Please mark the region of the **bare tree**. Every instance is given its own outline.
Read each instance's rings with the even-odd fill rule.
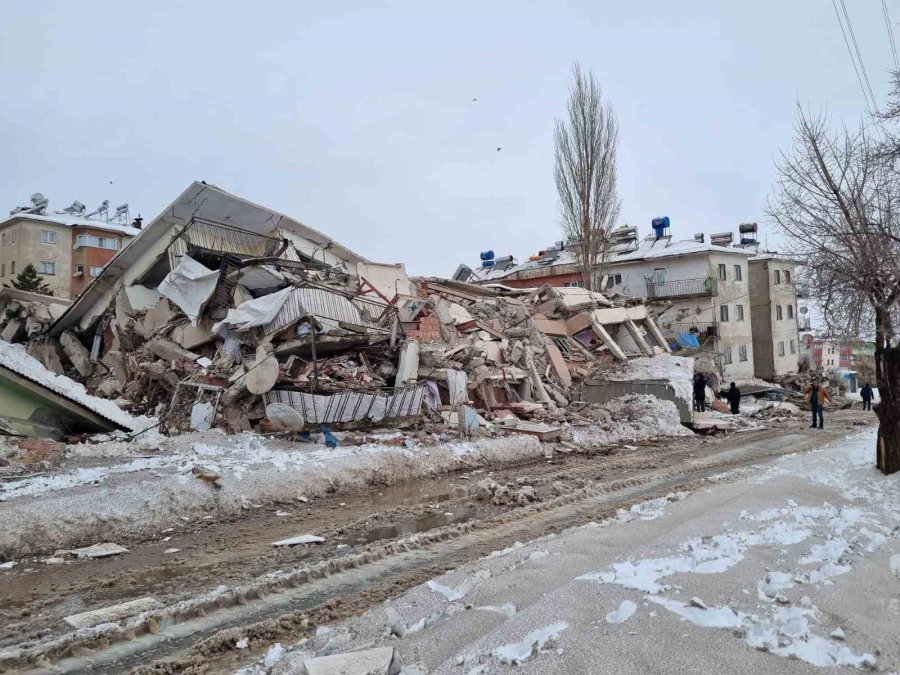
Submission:
[[[864,126],[832,130],[825,115],[814,116],[798,106],[793,150],[782,154],[778,163],[775,193],[767,207],[768,216],[787,234],[791,251],[801,265],[801,277],[811,296],[821,304],[827,329],[831,334],[847,338],[865,335],[874,337],[876,378],[881,400],[876,413],[880,422],[875,463],[885,474],[900,470],[900,349],[897,345],[900,309],[900,178],[883,151],[883,144],[876,131]]]
[[[585,74],[577,63],[573,67],[574,82],[570,88],[566,120],[557,120],[555,131],[555,166],[554,175],[560,203],[559,214],[562,230],[574,251],[584,287],[592,290],[597,288],[602,278],[608,247],[608,233],[619,216],[620,202],[617,196],[617,177],[616,160],[618,140],[618,123],[611,105],[603,101],[602,92],[592,73]]]

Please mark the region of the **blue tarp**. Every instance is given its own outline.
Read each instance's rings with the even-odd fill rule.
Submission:
[[[676,339],[679,344],[686,347],[696,349],[700,348],[700,343],[697,335],[693,333],[683,333],[678,335]]]

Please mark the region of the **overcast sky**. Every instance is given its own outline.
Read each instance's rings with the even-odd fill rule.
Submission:
[[[0,205],[4,213],[39,190],[59,209],[77,199],[92,207],[104,200],[130,203],[133,215],[155,216],[194,180],[204,180],[299,219],[374,261],[405,263],[412,274],[450,275],[460,261],[476,265],[480,249],[524,258],[560,238],[552,173],[554,118],[563,115],[573,60],[594,71],[620,118],[619,179],[623,221],[647,233],[653,216],[669,215],[676,237],[735,229],[739,222],[761,221],[778,150],[789,147],[794,102],[827,108],[834,117],[859,122],[865,103],[830,0],[731,2],[525,2],[385,3],[380,10],[346,3],[153,1],[144,11],[122,2],[7,3],[0,29],[0,149]],[[885,101],[892,58],[879,1],[846,2],[876,98]],[[900,21],[900,0],[887,0],[894,22]]]

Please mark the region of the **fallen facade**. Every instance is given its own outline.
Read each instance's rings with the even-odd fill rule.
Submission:
[[[0,329],[12,340],[28,341],[30,352],[48,371],[75,376],[93,394],[118,401],[129,413],[160,416],[162,428],[170,433],[219,427],[232,431],[325,433],[326,443],[337,442],[330,431],[417,424],[461,434],[516,432],[551,440],[560,437],[560,422],[591,420],[582,384],[599,379],[612,364],[670,354],[668,341],[642,303],[616,301],[580,288],[490,288],[436,278],[409,279],[402,265],[383,265],[369,261],[302,223],[203,183],[195,183],[109,262],[99,277],[74,301],[37,321],[7,311]]]

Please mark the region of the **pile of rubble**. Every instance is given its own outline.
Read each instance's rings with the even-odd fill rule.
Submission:
[[[346,253],[339,257],[309,255],[308,228],[271,227],[262,233],[195,217],[185,225],[167,223],[165,213],[118,255],[62,316],[36,319],[41,310],[18,303],[6,307],[6,338],[29,341],[29,352],[49,370],[83,382],[90,393],[114,400],[132,415],[157,415],[167,433],[219,428],[234,432],[246,431],[300,433],[418,425],[431,433],[446,430],[464,435],[518,432],[549,440],[560,437],[560,423],[592,425],[604,416],[583,401],[583,382],[602,376],[612,363],[670,354],[670,347],[643,305],[615,304],[602,294],[576,288],[516,289],[478,286],[434,278],[408,279],[402,265],[377,265]]]

